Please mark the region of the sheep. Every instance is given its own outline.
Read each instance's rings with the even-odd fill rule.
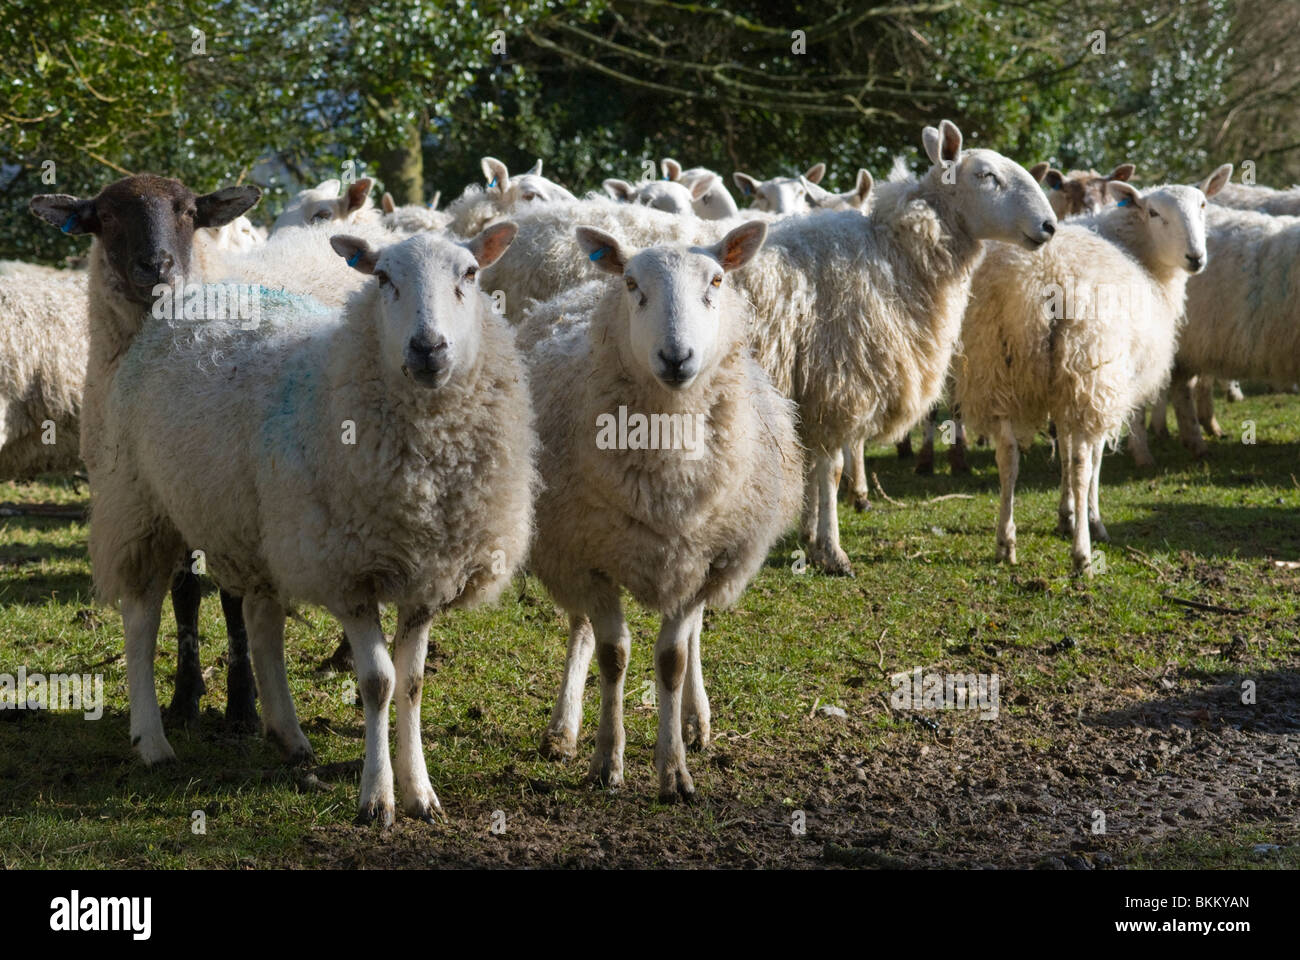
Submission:
[[[540,749],[550,758],[571,757],[576,751],[585,677],[594,651],[601,670],[601,716],[589,777],[615,788],[623,784],[623,689],[630,639],[621,608],[621,589],[663,617],[655,652],[660,710],[656,759],[660,800],[690,799],[695,788],[684,757],[686,739],[708,743],[711,717],[698,664],[704,607],[734,603],[798,511],[803,473],[791,402],[780,397],[746,345],[747,304],[729,279],[760,250],[767,227],[760,221],[738,226],[713,246],[664,245],[636,251],[602,230],[579,226],[576,236],[585,260],[618,280],[587,286],[532,308],[525,321],[530,375],[542,446],[541,469],[544,486],[537,503],[537,529],[528,564],[569,618],[570,637],[561,690]],[[632,431],[622,443],[620,418]],[[568,322],[551,327],[565,313]]]
[[[46,472],[70,473],[80,470],[79,426],[86,367],[86,319],[88,276],[85,271],[62,270],[17,262],[0,264],[0,479],[27,479]]]
[[[702,219],[719,220],[735,217],[739,214],[739,209],[719,175],[705,168],[699,167],[683,170],[679,162],[671,158],[664,158],[661,163],[665,180],[677,182],[692,192],[693,199],[692,208],[695,214]],[[707,181],[709,185],[701,192],[695,193],[694,186],[701,181]]]
[[[381,219],[385,227],[397,233],[410,233],[422,230],[441,230],[452,222],[452,215],[446,211],[439,211],[437,207],[440,200],[440,192],[436,192],[428,204],[424,206],[418,204],[396,205],[391,193],[385,192],[381,199]]]
[[[733,174],[733,180],[744,196],[752,198],[752,208],[769,213],[784,214],[806,211],[811,205],[800,179],[819,185],[826,172],[826,164],[818,163],[811,167],[800,177],[778,177],[760,182],[748,174],[738,171]]]
[[[1065,173],[1053,167],[1047,170],[1040,181],[1050,190],[1049,199],[1054,211],[1059,219],[1077,215],[1098,213],[1113,201],[1107,185],[1114,181],[1129,182],[1136,168],[1132,163],[1124,163],[1115,167],[1110,174],[1104,176],[1093,170],[1076,170]]]
[[[1058,531],[1072,538],[1073,573],[1092,577],[1092,541],[1109,539],[1099,511],[1100,466],[1106,440],[1115,440],[1130,415],[1164,386],[1171,370],[1188,279],[1206,266],[1205,203],[1232,168],[1222,168],[1200,189],[1178,185],[1139,191],[1120,179],[1106,186],[1119,205],[1092,217],[1060,225],[1051,247],[1031,253],[1008,245],[992,245],[975,276],[961,333],[962,343],[955,366],[956,399],[969,426],[996,438],[1001,495],[996,558],[1017,563],[1013,508],[1019,453],[1049,416],[1056,425],[1062,473]]]
[[[370,197],[370,191],[374,182],[371,178],[360,178],[340,194],[341,182],[337,179],[326,180],[316,187],[300,191],[275,220],[270,231],[272,236],[284,229],[335,220],[349,223],[372,222],[378,218]]]
[[[1056,219],[1038,184],[1019,166],[989,149],[961,153],[961,133],[952,123],[923,131],[923,142],[935,166],[922,179],[889,184],[867,217],[856,211],[787,218],[773,223],[756,262],[736,279],[757,310],[751,338],[755,354],[781,392],[799,404],[801,441],[812,454],[801,530],[811,559],[824,572],[851,575],[853,566],[839,545],[835,492],[844,444],[856,436],[897,438],[938,399],[955,343],[973,271],[988,239],[1033,245],[1049,241]],[[690,221],[628,206],[557,204],[519,219],[520,233],[510,252],[484,276],[487,288],[503,290],[509,303],[546,299],[583,281],[573,273],[574,243],[566,228],[588,214],[604,218],[595,225],[641,246],[680,240],[712,244],[729,222]]]
[[[1300,216],[1300,186],[1293,186],[1287,189],[1281,190],[1258,185],[1236,184],[1227,184],[1214,199],[1214,203],[1227,207],[1279,216]]]
[[[873,184],[871,176],[867,170],[859,168],[854,188],[844,193],[838,194],[826,190],[801,175],[799,181],[810,206],[815,209],[832,210],[837,211],[851,209],[867,212],[868,200]]]
[[[378,603],[397,604],[396,654],[400,668],[397,771],[407,814],[429,820],[440,808],[420,750],[419,705],[429,621],[440,609],[494,599],[526,552],[536,480],[532,418],[526,375],[507,326],[477,289],[474,275],[508,246],[515,228],[504,222],[463,244],[425,232],[379,250],[360,237],[334,235],[330,245],[353,269],[372,278],[338,312],[325,314],[291,299],[269,297],[260,324],[251,331],[235,320],[152,322],[136,332],[123,354],[104,350],[120,336],[120,317],[91,308],[92,374],[111,373],[90,395],[101,396],[104,435],[87,461],[96,498],[89,538],[93,577],[100,596],[121,602],[126,638],[133,744],[148,765],[175,757],[159,719],[152,670],[160,604],[181,542],[203,543],[214,579],[242,595],[268,736],[293,760],[308,760],[312,750],[297,722],[283,663],[284,608],[292,600],[323,604],[341,620],[353,650],[366,717],[366,750],[358,819],[388,825],[394,818],[394,792],[387,740],[387,709],[397,681],[380,626]],[[91,270],[103,270],[106,245],[95,244]],[[174,255],[178,272],[188,273],[187,257]]]
[[[481,166],[487,186],[483,188],[473,185],[467,187],[460,197],[449,205],[446,212],[452,217],[447,229],[462,237],[473,237],[488,225],[516,212],[522,205],[577,200],[567,189],[542,176],[542,162],[539,158],[533,167],[527,174],[511,177],[504,163],[492,157],[482,157]]]
[[[1294,383],[1300,375],[1300,281],[1292,267],[1300,250],[1300,217],[1278,216],[1212,204],[1207,215],[1209,262],[1204,273],[1191,281],[1187,294],[1186,321],[1179,343],[1170,391],[1182,443],[1198,457],[1208,452],[1188,387],[1191,376],[1257,379],[1277,383]]]
[[[241,215],[223,226],[214,228],[202,228],[207,239],[216,250],[236,252],[250,250],[266,242],[270,236],[264,228],[254,226],[248,218]]]
[[[618,202],[639,204],[666,212],[681,215],[694,215],[697,198],[703,197],[716,185],[715,178],[702,177],[693,181],[691,188],[671,180],[650,181],[634,184],[615,178],[609,178],[603,181],[603,187],[610,197]]]

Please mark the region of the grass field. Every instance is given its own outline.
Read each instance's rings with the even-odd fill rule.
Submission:
[[[735,610],[708,612],[703,653],[716,742],[689,759],[700,795],[690,807],[655,801],[652,640],[657,624],[632,605],[626,788],[614,795],[583,784],[597,709],[593,676],[578,760],[548,763],[535,751],[560,677],[566,627],[535,580],[523,581],[498,608],[446,616],[435,624],[423,705],[426,757],[449,821],[433,826],[401,819],[390,832],[352,826],[362,751],[362,719],[349,674],[322,670],[342,632],[321,610],[305,609],[288,626],[289,674],[300,718],[320,765],[310,772],[286,768],[262,737],[240,739],[224,729],[224,630],[215,591],[205,597],[202,624],[207,709],[197,730],[168,730],[179,763],[147,771],[129,754],[120,616],[92,602],[84,522],[26,514],[0,517],[0,672],[102,672],[107,705],[100,721],[65,712],[0,711],[0,861],[5,867],[710,866],[1033,866],[1050,868],[1300,866],[1300,571],[1273,564],[1300,557],[1300,396],[1257,393],[1218,411],[1228,435],[1196,463],[1173,440],[1153,443],[1158,470],[1139,473],[1125,455],[1108,456],[1103,470],[1104,572],[1086,585],[1069,578],[1069,545],[1055,535],[1057,463],[1041,438],[1022,460],[1017,516],[1020,566],[993,564],[997,474],[990,449],[972,449],[973,476],[919,478],[889,450],[872,450],[868,465],[889,497],[861,515],[842,505],[843,541],[858,573],[853,580],[796,571],[794,537],[783,540]],[[936,730],[889,706],[888,673],[915,668],[999,675],[999,718],[957,711],[927,714]],[[86,504],[87,489],[59,481],[0,485],[0,502]],[[167,607],[158,660],[160,701],[170,701],[176,627]],[[1229,609],[1227,613],[1192,609],[1168,596]],[[1255,423],[1255,444],[1239,442],[1243,420]],[[1254,683],[1255,703],[1242,703],[1242,681]],[[823,715],[822,704],[843,708],[847,718]]]

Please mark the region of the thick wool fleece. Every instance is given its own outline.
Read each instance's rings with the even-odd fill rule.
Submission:
[[[803,461],[795,436],[792,405],[778,394],[745,347],[741,305],[733,291],[721,314],[734,321],[724,357],[685,393],[668,392],[629,360],[628,322],[619,283],[602,283],[536,307],[526,322],[524,340],[537,341],[529,355],[530,374],[542,445],[541,466],[544,488],[537,501],[537,531],[529,564],[559,605],[570,611],[585,611],[613,585],[625,587],[639,602],[666,615],[675,615],[699,602],[719,607],[733,602],[760,567],[770,547],[793,520],[802,499]],[[598,449],[598,416],[618,413],[621,405],[632,413],[704,415],[703,456],[688,460],[684,451]]]
[[[90,549],[96,587],[107,600],[142,592],[146,581],[166,574],[181,541],[205,552],[210,573],[231,591],[358,609],[375,601],[425,605],[431,609],[493,599],[525,554],[531,531],[535,442],[526,376],[509,329],[481,299],[482,343],[476,366],[433,395],[379,364],[377,284],[372,282],[352,296],[341,316],[293,294],[267,295],[259,328],[249,331],[232,322],[149,324],[138,334],[119,365],[107,407],[105,456],[92,478],[98,500],[91,520]]]

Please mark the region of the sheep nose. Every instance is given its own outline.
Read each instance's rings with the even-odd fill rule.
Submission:
[[[693,348],[688,348],[685,352],[675,351],[670,355],[661,349],[658,353],[658,357],[665,367],[665,379],[682,380],[683,368],[694,356]]]
[[[138,281],[144,283],[157,283],[169,281],[174,271],[174,258],[167,252],[151,258],[141,257],[135,265],[134,272]]]
[[[418,335],[410,338],[408,347],[414,356],[426,362],[430,361],[435,353],[442,352],[449,347],[445,337],[439,337],[436,341],[432,341],[426,337]]]
[[[1052,221],[1044,221],[1042,224],[1042,229],[1049,237],[1054,235],[1056,228],[1056,224]]]
[[[1203,257],[1195,255],[1190,254],[1186,255],[1186,259],[1192,272],[1199,272],[1203,265],[1204,261]]]

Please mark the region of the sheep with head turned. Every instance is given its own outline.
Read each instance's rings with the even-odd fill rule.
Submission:
[[[326,180],[317,186],[299,192],[275,220],[270,231],[272,236],[284,229],[337,221],[352,224],[378,221],[379,214],[373,206],[370,194],[374,181],[370,178],[360,178],[343,190],[341,181],[337,179]]]

